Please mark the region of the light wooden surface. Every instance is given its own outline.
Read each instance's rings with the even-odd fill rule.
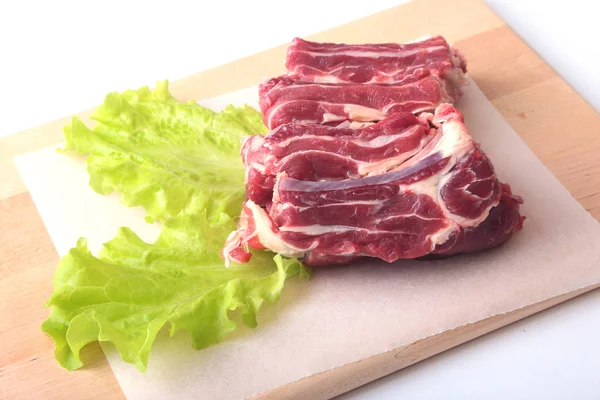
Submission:
[[[470,74],[485,94],[545,164],[596,219],[600,219],[600,136],[596,131],[600,125],[600,116],[583,100],[479,0],[418,0],[313,36],[313,40],[355,42],[407,41],[426,34],[441,33],[467,56]],[[122,399],[123,395],[98,345],[91,345],[83,351],[87,366],[74,374],[61,369],[53,359],[53,344],[38,328],[48,312],[42,305],[51,293],[51,281],[58,257],[32,201],[12,161],[14,155],[51,145],[62,140],[61,128],[69,120],[65,118],[0,140],[0,311],[0,399]],[[325,398],[339,394],[551,306],[594,288],[590,288],[555,298],[506,315],[496,317],[452,331],[331,371],[316,375],[264,394],[264,398]],[[260,80],[283,72],[283,46],[172,83],[172,91],[181,100],[206,98],[254,85]]]

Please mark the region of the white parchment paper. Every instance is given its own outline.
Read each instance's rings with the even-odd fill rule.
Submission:
[[[321,372],[411,343],[423,338],[495,315],[505,313],[568,292],[600,282],[600,226],[545,167],[471,81],[458,105],[464,113],[469,130],[493,161],[501,180],[510,183],[514,192],[525,197],[522,213],[527,216],[523,230],[504,246],[483,253],[430,262],[403,261],[390,265],[378,261],[364,262],[342,267],[315,268],[312,281],[289,280],[278,305],[265,307],[259,316],[259,328],[242,329],[218,345],[199,351],[192,351],[188,335],[182,333],[169,340],[166,330],[161,332],[152,351],[147,373],[141,374],[132,366],[122,362],[112,346],[104,344],[103,348],[126,397],[131,400],[146,399],[236,399],[248,397],[315,373]],[[58,154],[52,148],[17,157],[17,164],[59,253],[64,255],[80,236],[87,237],[93,252],[115,235],[119,226],[130,226],[146,240],[154,240],[159,229],[143,221],[144,210],[123,208],[118,195],[101,197],[87,186],[88,177],[83,160]],[[230,103],[256,105],[256,87],[200,102],[217,110]]]

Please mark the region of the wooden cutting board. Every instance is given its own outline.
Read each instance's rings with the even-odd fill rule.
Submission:
[[[318,41],[361,42],[404,42],[426,34],[441,33],[468,57],[470,75],[505,118],[570,192],[596,219],[600,219],[600,164],[596,161],[600,146],[600,137],[594,133],[600,122],[600,116],[479,0],[461,0],[450,3],[442,0],[418,0],[310,37]],[[75,374],[59,369],[54,359],[52,341],[40,332],[39,325],[48,313],[41,305],[51,294],[51,281],[58,258],[53,245],[12,161],[13,156],[60,142],[66,118],[0,140],[0,308],[4,311],[0,323],[0,398],[87,398],[122,399],[123,395],[99,347],[95,345],[86,348],[83,356],[87,366]],[[279,398],[300,392],[308,399],[317,395],[334,396],[580,294],[593,288],[588,287],[520,310],[438,335],[402,348],[295,382],[268,393],[266,397]],[[200,73],[172,84],[172,91],[181,100],[206,98],[254,85],[263,78],[282,73],[285,45],[209,71]],[[87,118],[89,112],[79,114]]]

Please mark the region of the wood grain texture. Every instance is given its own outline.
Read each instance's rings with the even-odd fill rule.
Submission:
[[[479,0],[418,0],[315,35],[309,39],[324,41],[365,42],[407,41],[426,34],[439,33],[444,35],[466,54],[469,64],[469,72],[480,88],[544,163],[595,218],[600,220],[600,137],[595,131],[600,123],[600,115],[585,102]],[[70,119],[65,118],[0,140],[0,310],[4,311],[0,323],[0,399],[46,399],[83,398],[122,399],[123,395],[98,345],[89,346],[83,351],[88,365],[76,373],[65,372],[54,362],[52,341],[40,332],[39,325],[49,312],[41,306],[51,293],[51,280],[58,257],[40,218],[12,161],[14,155],[52,145],[62,140],[62,128]],[[327,398],[361,385],[580,294],[573,292],[523,309],[438,335],[419,342],[287,385],[265,394],[264,398]],[[261,79],[282,73],[285,45],[172,83],[173,94],[181,100],[206,98],[254,85]],[[78,114],[87,120],[90,111]]]
[[[40,331],[40,324],[48,316],[48,310],[42,306],[52,292],[52,277],[59,258],[32,200],[27,192],[0,201],[0,309],[2,313],[0,320],[0,400],[39,399],[63,399],[72,395],[74,399],[120,399],[125,398],[99,345],[94,344],[85,348],[82,355],[86,365],[79,373],[72,373],[59,367],[54,358],[54,342]]]

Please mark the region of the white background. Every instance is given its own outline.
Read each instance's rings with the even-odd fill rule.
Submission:
[[[369,1],[353,7],[349,1],[200,1],[171,1],[167,2],[95,0],[91,1],[2,1],[0,7],[0,137],[97,105],[107,92],[142,86],[166,78],[173,80],[288,42],[292,37],[308,35],[396,5],[399,1],[385,0]],[[600,295],[597,291],[457,348],[346,395],[348,399],[437,398],[512,399],[553,398],[600,399]],[[494,10],[592,105],[600,111],[600,47],[597,43],[600,33],[599,6],[596,0],[565,1],[535,0],[487,0]]]

